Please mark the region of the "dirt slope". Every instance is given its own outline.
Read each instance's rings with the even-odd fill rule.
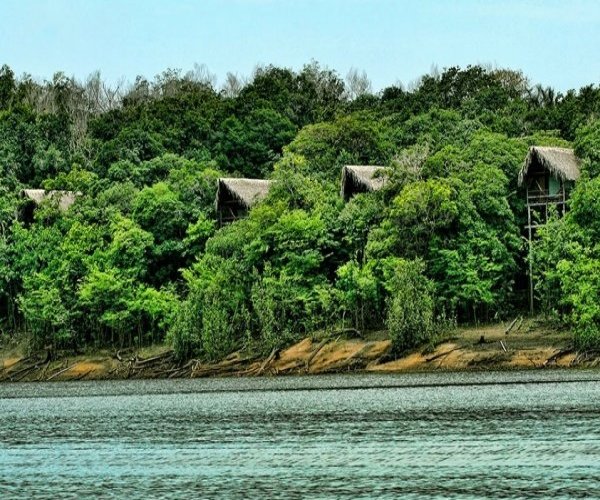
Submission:
[[[570,348],[570,333],[558,332],[527,321],[513,328],[509,334],[505,333],[506,325],[499,324],[490,326],[459,329],[450,337],[435,346],[416,350],[395,359],[390,355],[390,343],[381,332],[365,338],[327,338],[319,340],[307,338],[282,351],[273,351],[267,358],[261,359],[242,352],[235,352],[219,363],[210,364],[192,360],[184,364],[177,364],[170,350],[163,345],[134,352],[100,352],[92,356],[71,356],[52,361],[44,354],[29,357],[22,355],[17,348],[0,350],[0,381],[26,381],[196,377],[217,376],[248,376],[333,373],[347,371],[385,372],[530,369],[554,367],[593,366],[600,360],[579,354]]]

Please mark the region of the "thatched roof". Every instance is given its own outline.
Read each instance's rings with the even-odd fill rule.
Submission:
[[[364,191],[375,191],[381,189],[385,183],[387,179],[384,172],[388,171],[388,167],[368,165],[345,165],[342,170],[341,194],[346,200],[349,196],[353,185]]]
[[[519,186],[522,185],[529,169],[533,164],[538,163],[553,175],[562,180],[575,181],[579,178],[581,161],[576,157],[573,149],[554,147],[531,146],[522,168],[519,174],[518,181]]]
[[[38,205],[47,200],[58,200],[58,208],[62,211],[66,211],[74,202],[76,198],[80,193],[69,191],[63,191],[51,190],[47,191],[42,189],[26,189],[21,192],[22,196],[29,199]]]
[[[236,200],[247,209],[251,208],[254,204],[260,201],[266,197],[269,191],[272,181],[268,180],[258,179],[232,178],[219,178],[216,199],[217,205],[224,194],[227,194]]]

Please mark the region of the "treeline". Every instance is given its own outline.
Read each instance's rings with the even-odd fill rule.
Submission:
[[[151,81],[138,77],[132,85],[108,86],[96,73],[83,83],[57,73],[52,81],[38,82],[26,76],[17,78],[6,65],[0,71],[0,328],[4,338],[23,334],[34,348],[78,349],[88,347],[141,345],[168,340],[181,358],[196,356],[214,359],[242,347],[269,351],[318,330],[387,328],[398,351],[427,341],[448,323],[500,319],[526,306],[527,245],[521,234],[524,223],[524,195],[517,187],[517,175],[530,145],[574,146],[584,161],[584,176],[575,189],[569,215],[548,225],[534,249],[537,303],[548,316],[573,326],[580,347],[600,346],[600,196],[600,121],[600,89],[592,85],[562,94],[529,82],[522,72],[473,66],[424,75],[410,90],[395,85],[373,95],[365,76],[353,72],[345,82],[337,73],[313,63],[296,72],[285,68],[262,67],[246,82],[230,74],[222,89],[202,67],[188,73],[168,70]],[[254,207],[247,218],[219,229],[215,224],[214,199],[218,176],[266,177],[276,180],[266,200]],[[381,191],[356,196],[345,204],[339,194],[339,174],[344,164],[373,164],[390,166],[390,178]],[[50,200],[36,209],[33,222],[16,217],[25,202],[18,196],[22,187],[67,190],[81,194],[66,213]]]

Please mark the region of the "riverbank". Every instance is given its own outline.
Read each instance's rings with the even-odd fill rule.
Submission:
[[[143,349],[112,352],[106,351],[51,359],[46,353],[30,356],[24,355],[17,346],[0,350],[0,381],[97,380],[143,378],[187,378],[221,376],[259,376],[337,373],[351,371],[378,372],[412,372],[536,369],[555,367],[594,367],[600,359],[580,354],[572,349],[570,332],[558,331],[533,321],[525,321],[515,325],[507,335],[507,325],[499,324],[487,326],[458,329],[438,344],[415,350],[396,359],[391,358],[391,345],[384,332],[373,333],[363,338],[329,337],[321,339],[306,338],[289,348],[272,352],[266,359],[237,351],[218,363],[204,363],[198,360],[191,360],[184,364],[176,363],[170,348],[161,345]]]

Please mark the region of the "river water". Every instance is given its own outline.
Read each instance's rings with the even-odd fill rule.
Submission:
[[[240,379],[51,383],[0,385],[0,498],[268,498],[600,498],[600,371],[548,371],[472,374],[359,375]]]

